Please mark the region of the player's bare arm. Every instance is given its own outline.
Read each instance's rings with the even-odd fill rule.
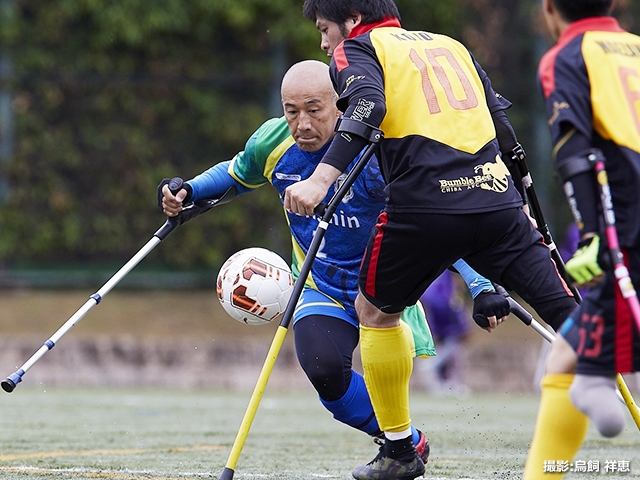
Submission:
[[[312,175],[307,179],[289,186],[285,191],[284,206],[290,212],[301,215],[314,215],[314,209],[325,197],[329,188],[336,180],[342,172],[336,168],[328,164],[320,163],[317,167]]]

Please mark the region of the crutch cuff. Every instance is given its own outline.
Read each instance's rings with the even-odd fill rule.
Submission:
[[[383,134],[381,130],[360,120],[340,116],[336,124],[335,131],[337,133],[346,133],[355,135],[364,138],[368,143],[377,144],[383,139]]]
[[[564,159],[558,163],[556,168],[561,181],[564,183],[570,180],[576,176],[584,172],[593,171],[594,166],[597,161],[604,161],[605,157],[600,149],[591,148],[577,155],[571,156]]]

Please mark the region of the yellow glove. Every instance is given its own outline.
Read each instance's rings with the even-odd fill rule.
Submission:
[[[598,259],[600,242],[599,236],[596,235],[583,241],[578,245],[578,249],[565,265],[566,270],[576,281],[580,285],[586,284],[604,272],[598,263]]]

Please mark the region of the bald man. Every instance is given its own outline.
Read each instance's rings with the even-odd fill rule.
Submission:
[[[385,184],[374,156],[369,162],[339,206],[326,233],[295,311],[293,324],[296,353],[301,366],[318,393],[321,402],[333,415],[335,419],[375,437],[381,434],[362,375],[352,369],[352,356],[359,339],[358,324],[354,303],[357,293],[359,267],[370,232],[385,201]],[[330,80],[328,66],[322,62],[309,60],[294,64],[282,79],[281,92],[284,116],[266,121],[249,139],[244,150],[229,161],[221,162],[187,182],[184,189],[174,195],[169,191],[166,178],[159,186],[162,210],[169,216],[177,215],[184,204],[201,199],[218,198],[231,186],[235,186],[239,195],[249,192],[270,182],[279,193],[282,201],[284,191],[289,185],[309,177],[329,147],[340,112],[335,105],[337,97]],[[404,329],[416,356],[426,357],[435,355],[432,338],[420,303],[406,309],[402,317]],[[285,211],[292,237],[293,251],[292,272],[299,272],[319,221],[318,216],[300,216]],[[453,264],[466,280],[474,297],[493,288],[461,260]],[[429,453],[428,443],[423,433],[411,426],[414,444],[425,464]],[[328,190],[325,202],[329,201],[341,179]]]

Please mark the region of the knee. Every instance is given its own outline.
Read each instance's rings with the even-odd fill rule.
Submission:
[[[566,373],[570,374],[574,373],[577,361],[577,355],[569,343],[561,336],[557,336],[553,342],[546,361],[546,365],[545,374],[557,374]]]
[[[317,363],[311,368],[303,368],[309,380],[321,398],[327,401],[334,401],[344,397],[348,389],[351,379],[352,372],[344,370],[342,365],[330,364],[326,363]]]
[[[400,325],[399,324],[401,313],[388,314],[381,311],[360,293],[356,296],[355,305],[359,323],[363,326],[373,328],[389,328]]]
[[[334,400],[342,397],[346,391],[350,382],[351,370],[351,364],[342,355],[339,351],[329,348],[315,348],[315,344],[308,344],[306,349],[297,345],[296,352],[300,365],[309,380],[322,399],[329,400]]]
[[[341,376],[345,368],[343,362],[338,361],[330,356],[321,357],[317,355],[298,355],[299,362],[301,367],[311,382],[315,385],[321,385],[327,382],[328,378],[339,376],[335,373],[339,371]]]

